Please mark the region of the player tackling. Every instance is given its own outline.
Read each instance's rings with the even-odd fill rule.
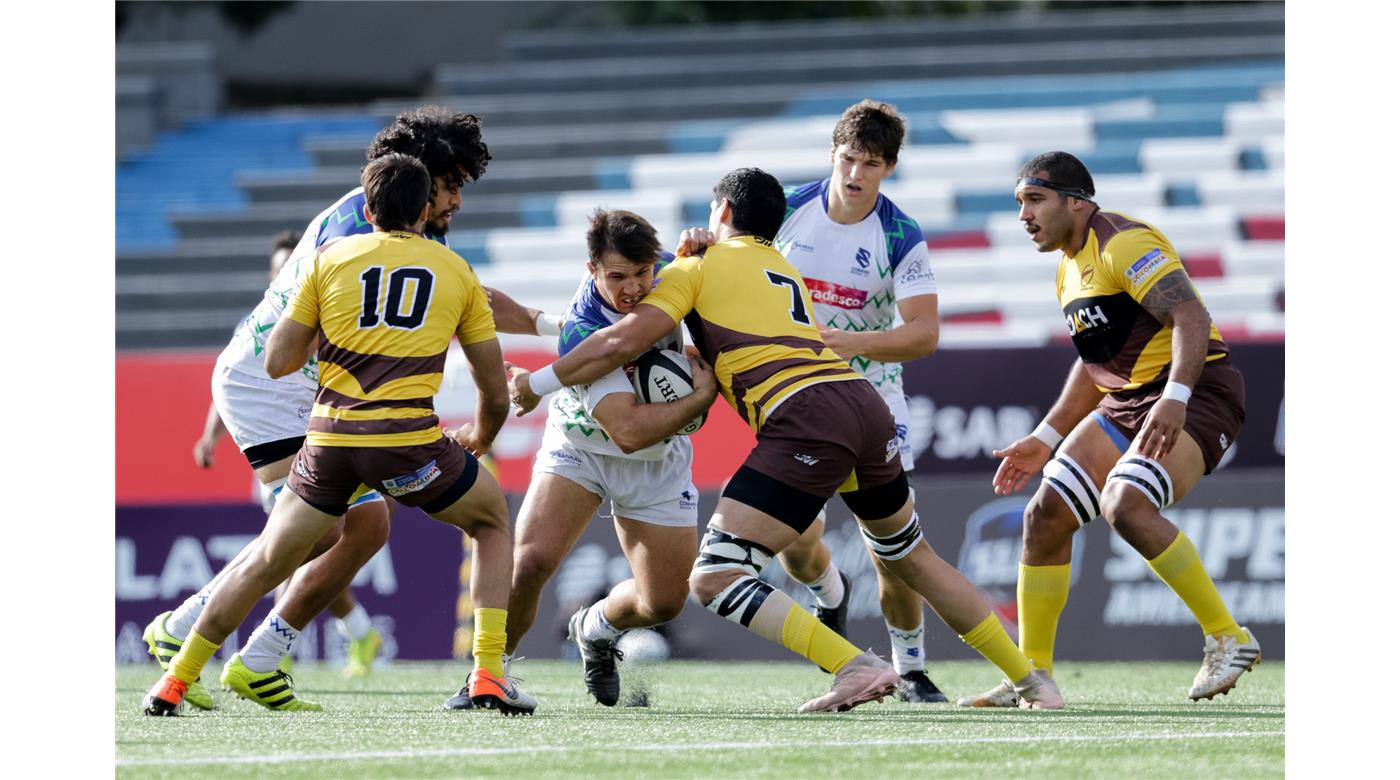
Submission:
[[[1101,514],[1188,606],[1205,634],[1205,659],[1187,694],[1193,701],[1227,692],[1260,660],[1260,646],[1250,631],[1233,620],[1190,539],[1160,513],[1188,494],[1202,476],[1211,473],[1238,434],[1245,418],[1243,377],[1228,361],[1228,350],[1170,241],[1153,226],[1097,206],[1093,178],[1080,160],[1064,152],[1044,152],[1021,168],[1015,192],[1022,222],[1039,252],[1062,252],[1055,288],[1078,355],[1055,406],[1032,434],[993,454],[1003,459],[993,480],[996,494],[1019,492],[1037,471],[1044,476],[1025,512],[1023,545],[1017,591],[1021,650],[1039,666],[1052,670],[1056,624],[1068,598],[1073,533]],[[1014,691],[1005,682],[989,692],[958,702],[968,706],[1014,706]]]
[[[802,705],[800,712],[837,712],[893,694],[900,678],[888,664],[870,652],[863,652],[758,577],[767,563],[808,529],[827,500],[838,490],[860,522],[865,541],[892,572],[919,593],[972,646],[1014,679],[1025,707],[1057,708],[1063,705],[1052,681],[1017,649],[974,586],[934,553],[923,537],[900,459],[894,420],[873,386],[823,343],[814,321],[811,298],[799,272],[772,246],[788,206],[781,185],[771,175],[756,169],[739,169],[725,176],[715,188],[709,227],[718,240],[702,257],[680,257],[662,270],[655,290],[617,323],[598,331],[550,366],[534,373],[518,371],[511,376],[512,401],[524,412],[534,408],[544,394],[598,379],[630,360],[684,321],[703,359],[712,364],[725,400],[756,433],[756,446],[726,486],[711,519],[690,576],[691,592],[707,609],[809,659],[834,676],[831,691]]]

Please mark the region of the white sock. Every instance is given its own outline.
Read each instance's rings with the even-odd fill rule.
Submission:
[[[925,669],[924,636],[924,624],[921,619],[920,625],[910,631],[903,630],[886,623],[887,629],[891,639],[892,661],[896,671],[901,676],[909,672]]]
[[[180,606],[176,608],[166,622],[165,629],[170,634],[183,641],[188,637],[209,599],[211,590],[207,584],[205,587],[185,600]]]
[[[845,588],[834,562],[829,562],[827,569],[818,579],[812,582],[803,583],[811,592],[821,607],[831,609],[839,606],[845,595]]]
[[[251,670],[257,672],[270,672],[276,668],[283,657],[289,653],[300,632],[285,622],[275,613],[270,613],[252,634],[240,653],[242,662]]]
[[[585,639],[592,641],[603,639],[614,641],[625,631],[614,628],[607,620],[604,614],[604,606],[606,602],[606,597],[595,603],[585,612],[582,622],[582,632]]]
[[[337,618],[336,624],[341,633],[352,641],[360,641],[366,638],[372,627],[371,619],[364,607],[357,602],[353,609],[343,618]]]

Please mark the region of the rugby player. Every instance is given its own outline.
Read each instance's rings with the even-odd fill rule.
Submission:
[[[486,453],[507,416],[508,400],[501,351],[485,294],[470,267],[456,253],[421,235],[430,213],[431,176],[421,161],[396,152],[372,160],[362,172],[367,217],[375,227],[373,233],[345,238],[320,253],[267,341],[265,364],[268,375],[276,378],[299,370],[314,347],[320,369],[319,386],[305,441],[253,554],[218,584],[185,643],[143,703],[147,715],[173,715],[202,666],[261,596],[292,572],[364,484],[379,486],[401,503],[419,507],[439,521],[458,527],[473,540],[474,668],[469,682],[474,704],[512,714],[533,712],[536,701],[505,676],[502,664],[511,563],[511,541],[504,493],[472,453]],[[448,438],[439,426],[431,401],[440,386],[445,358],[454,335],[462,347],[478,390],[476,421]]]
[[[349,677],[361,677],[370,674],[372,662],[382,645],[382,637],[373,627],[369,614],[355,598],[351,587],[347,587],[328,604],[327,609],[335,618],[336,627],[347,640],[345,674]],[[206,469],[213,466],[213,452],[218,443],[228,432],[215,402],[211,401],[203,430],[194,447],[194,460],[199,467]],[[269,282],[275,282],[281,270],[299,243],[302,234],[287,229],[275,237],[269,263]],[[149,624],[144,635],[151,653],[159,659],[163,654],[167,660],[178,648],[162,647],[156,639],[165,624],[165,613]],[[350,508],[348,514],[357,516],[351,522],[357,522],[359,514],[386,511],[381,496],[368,494]],[[182,642],[198,613],[186,609],[179,620],[170,621]],[[262,490],[266,510],[270,511],[272,494]],[[290,655],[282,657],[279,667],[289,671]],[[274,591],[279,600],[285,592],[288,583],[284,583]],[[193,702],[203,692],[192,690],[187,698]],[[244,448],[257,447],[244,436]],[[376,501],[382,506],[357,508]],[[205,594],[194,599],[195,606],[201,604]],[[247,326],[240,323],[239,331]]]
[[[830,153],[833,170],[829,178],[787,189],[787,215],[773,244],[803,276],[812,299],[818,330],[824,342],[876,387],[894,417],[901,461],[905,473],[913,471],[914,457],[908,438],[909,413],[902,383],[903,362],[929,356],[937,347],[939,332],[937,287],[920,227],[879,190],[882,180],[892,175],[905,134],[904,121],[889,104],[866,100],[847,108],[834,128]],[[919,594],[892,575],[872,552],[880,602],[891,644],[891,660],[901,679],[897,696],[904,701],[932,703],[949,701],[925,672],[923,601]],[[807,586],[815,600],[818,619],[845,637],[850,579],[836,568],[823,537],[825,509],[811,526],[777,558],[792,577]],[[691,254],[714,242],[708,230],[696,228],[682,234],[679,251]]]
[[[578,610],[569,621],[569,638],[578,645],[583,662],[585,687],[597,702],[610,707],[618,702],[620,686],[615,643],[625,630],[663,624],[680,614],[689,592],[687,574],[695,555],[698,494],[691,477],[692,447],[689,438],[672,434],[709,409],[718,391],[713,372],[697,359],[690,358],[695,392],[672,403],[641,403],[623,366],[592,383],[566,388],[552,397],[543,441],[535,457],[532,478],[518,514],[506,646],[508,656],[532,626],[542,590],[586,528],[604,498],[609,500],[619,542],[634,575],[616,585],[605,597]],[[588,272],[568,307],[558,341],[559,355],[566,355],[592,333],[616,323],[652,290],[655,273],[675,257],[661,249],[654,227],[632,212],[597,210],[587,229]],[[684,348],[680,328],[675,327],[653,346],[679,351]],[[492,293],[493,314],[514,322],[507,309],[514,303],[506,295]],[[469,707],[470,698],[460,693],[444,704],[449,710]],[[538,311],[529,332],[538,332]]]
[[[320,250],[345,237],[371,232],[363,188],[356,187],[311,220],[284,267],[218,358],[212,382],[215,407],[264,487],[266,508],[285,482],[294,457],[303,442],[317,389],[318,366],[314,356],[288,377],[270,378],[263,367],[267,334],[277,322]],[[348,587],[357,571],[384,545],[389,533],[388,510],[378,492],[369,490],[352,501],[342,535],[331,533],[313,549],[313,554],[329,545],[331,550],[301,570],[236,658],[226,663],[220,682],[243,697],[278,710],[320,709],[319,705],[296,698],[283,665],[300,630]],[[373,139],[365,154],[370,162],[391,153],[408,154],[423,162],[432,176],[431,205],[424,235],[446,245],[451,219],[461,205],[460,186],[479,179],[491,158],[476,116],[427,105],[399,115]],[[218,582],[253,552],[250,544],[209,583],[172,612],[157,616],[146,630],[147,644],[164,670],[180,647]],[[185,698],[194,706],[212,709],[213,699],[197,681]],[[285,693],[269,698],[265,692],[285,686]],[[360,656],[367,666],[372,653]]]
[[[594,334],[550,366],[533,373],[514,369],[511,378],[512,400],[524,413],[561,386],[591,383],[627,362],[684,321],[702,357],[714,367],[724,398],[756,433],[757,444],[723,491],[690,575],[691,591],[706,608],[805,657],[835,675],[831,691],[802,705],[800,712],[842,711],[894,693],[900,677],[873,652],[863,652],[758,577],[765,564],[808,529],[830,496],[838,490],[861,524],[865,540],[891,571],[920,593],[970,644],[1015,680],[1026,706],[1053,708],[1062,704],[1052,681],[1021,654],[973,585],[935,555],[922,536],[899,455],[894,420],[874,387],[822,342],[806,286],[797,270],[772,246],[787,208],[782,186],[770,174],[751,168],[730,172],[716,186],[708,226],[718,240],[702,257],[680,257],[661,270],[656,288],[624,318]]]
[[[1094,201],[1095,187],[1089,170],[1073,155],[1058,151],[1041,154],[1021,167],[1015,191],[1019,216],[1038,252],[1061,252],[1055,288],[1078,355],[1058,400],[1033,433],[994,453],[1003,459],[993,479],[997,495],[1019,492],[1037,471],[1044,477],[1026,509],[1017,593],[1021,649],[1040,666],[1052,671],[1055,631],[1070,588],[1070,562],[1073,534],[1101,514],[1191,610],[1205,635],[1205,658],[1187,694],[1193,701],[1227,692],[1260,660],[1260,646],[1252,633],[1234,620],[1189,538],[1161,514],[1214,469],[1239,432],[1245,417],[1243,376],[1229,364],[1228,350],[1170,241],[1155,227],[1126,215],[1102,210]],[[1013,694],[1006,682],[988,692],[958,702],[970,706],[1013,706]]]

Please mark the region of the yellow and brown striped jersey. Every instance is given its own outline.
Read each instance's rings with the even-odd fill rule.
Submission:
[[[440,386],[447,351],[454,336],[464,345],[495,339],[494,321],[483,289],[469,265],[456,252],[414,233],[393,231],[349,236],[330,246],[319,256],[284,315],[318,330],[319,387],[308,428],[307,443],[324,446],[409,446],[431,443],[442,436],[432,401]]]
[[[655,288],[642,302],[659,308],[679,324],[683,319],[703,358],[713,366],[724,398],[756,432],[778,405],[796,391],[824,382],[864,379],[824,344],[816,328],[811,297],[800,273],[766,240],[750,235],[725,240],[709,247],[703,257],[680,257],[661,270]]]
[[[1056,282],[1059,302],[1075,347],[1092,380],[1104,392],[1132,390],[1169,375],[1171,360],[1171,328],[1154,318],[1140,303],[1151,287],[1172,270],[1186,271],[1172,244],[1153,226],[1122,214],[1097,211],[1091,216],[1086,242],[1078,254],[1062,256]],[[1229,351],[1214,323],[1210,326],[1207,362],[1225,358]]]

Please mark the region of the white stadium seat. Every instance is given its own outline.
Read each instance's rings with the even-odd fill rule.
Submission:
[[[1282,214],[1284,206],[1284,172],[1280,169],[1257,171],[1237,171],[1204,173],[1197,180],[1196,185],[1202,204],[1206,206],[1228,206],[1242,213]]]
[[[1139,154],[1140,166],[1145,173],[1158,173],[1175,179],[1190,178],[1204,173],[1239,169],[1239,160],[1242,143],[1238,140],[1221,137],[1207,138],[1151,138],[1143,140]]]

